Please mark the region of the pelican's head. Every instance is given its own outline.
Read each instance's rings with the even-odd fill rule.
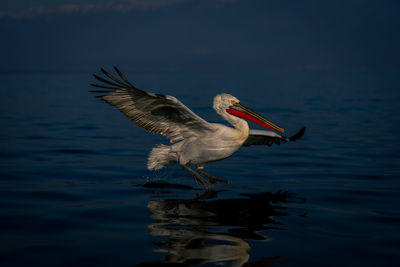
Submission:
[[[223,113],[232,115],[237,117],[246,119],[256,123],[266,128],[267,128],[284,133],[284,129],[277,126],[261,115],[240,103],[238,99],[232,95],[223,93],[215,96],[213,106],[216,111],[221,114]]]

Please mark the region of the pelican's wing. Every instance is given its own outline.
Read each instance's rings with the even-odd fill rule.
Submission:
[[[275,144],[279,145],[281,141],[295,141],[302,137],[305,131],[306,126],[305,128],[304,126],[300,131],[291,137],[288,137],[282,136],[276,133],[271,131],[257,130],[250,130],[250,132],[248,138],[244,143],[243,146],[258,145],[265,145],[272,146],[270,145]]]
[[[206,131],[213,131],[212,125],[204,120],[194,113],[177,99],[175,97],[149,93],[139,89],[132,85],[118,69],[114,67],[120,79],[119,79],[102,69],[102,72],[110,79],[105,79],[95,75],[93,76],[104,84],[100,85],[96,84],[90,84],[93,86],[106,89],[108,90],[95,90],[90,92],[103,93],[97,96],[111,105],[116,107],[124,114],[138,125],[147,130],[154,133],[158,133],[167,136],[171,142],[176,142],[190,136],[202,135]]]

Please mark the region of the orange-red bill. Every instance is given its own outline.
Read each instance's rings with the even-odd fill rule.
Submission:
[[[237,103],[233,105],[228,109],[225,110],[230,114],[238,117],[243,118],[258,124],[266,128],[267,128],[283,133],[284,129],[279,127],[262,116],[249,108],[239,103]]]

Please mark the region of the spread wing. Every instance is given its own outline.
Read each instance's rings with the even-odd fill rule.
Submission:
[[[280,145],[280,142],[283,141],[287,142],[288,141],[295,141],[302,137],[304,134],[306,127],[303,127],[303,128],[299,130],[300,131],[291,137],[288,137],[282,136],[276,133],[271,131],[257,130],[250,130],[250,131],[248,139],[244,142],[243,146],[258,145],[266,145],[270,146],[274,144]]]
[[[171,96],[149,93],[139,89],[132,85],[122,73],[114,66],[115,71],[119,75],[119,79],[109,73],[103,69],[101,69],[106,79],[100,77],[94,74],[94,77],[104,84],[90,84],[95,87],[102,88],[104,90],[94,90],[90,92],[102,94],[95,96],[117,108],[139,126],[151,132],[161,134],[167,136],[171,142],[176,142],[191,136],[198,136],[203,134],[207,131],[213,131],[212,125],[204,120],[194,113],[177,99]]]

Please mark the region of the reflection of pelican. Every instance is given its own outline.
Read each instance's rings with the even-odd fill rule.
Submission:
[[[133,86],[117,68],[115,69],[122,81],[102,69],[103,73],[111,80],[104,79],[94,74],[95,78],[106,84],[103,85],[91,84],[94,86],[110,90],[92,91],[99,93],[106,93],[98,96],[108,103],[116,107],[138,125],[151,132],[163,134],[169,138],[172,143],[181,141],[171,146],[159,145],[153,149],[148,159],[148,169],[155,170],[178,163],[187,171],[193,175],[197,183],[209,184],[201,175],[208,177],[212,183],[217,181],[226,182],[204,171],[205,163],[221,160],[230,156],[242,146],[279,143],[281,141],[294,141],[303,135],[305,128],[301,129],[298,133],[290,138],[285,137],[270,131],[250,130],[245,119],[252,121],[264,127],[284,133],[284,130],[244,105],[236,98],[228,94],[220,94],[215,97],[213,106],[217,113],[235,127],[231,128],[221,124],[209,123],[199,117],[174,97],[145,92]],[[188,164],[197,166],[197,172],[188,167]]]
[[[229,266],[242,266],[249,260],[250,246],[244,239],[257,240],[270,240],[258,232],[269,229],[277,229],[281,224],[276,217],[287,215],[280,210],[279,206],[272,205],[272,203],[287,202],[293,198],[291,194],[279,192],[275,193],[243,194],[246,198],[208,200],[200,197],[188,200],[170,199],[153,200],[149,202],[148,207],[154,222],[148,225],[151,235],[167,239],[160,242],[152,242],[157,247],[154,251],[166,254],[163,261],[137,265],[141,266],[187,266],[204,264],[208,263],[229,264]]]

